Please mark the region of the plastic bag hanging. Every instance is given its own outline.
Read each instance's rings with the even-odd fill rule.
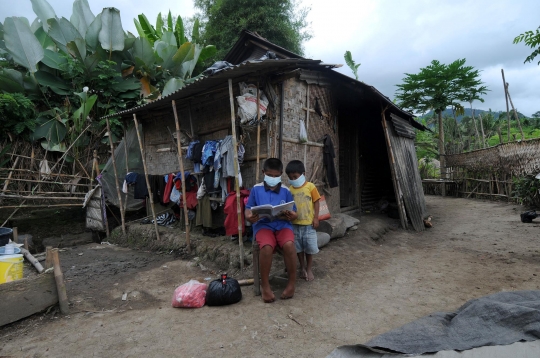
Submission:
[[[308,141],[307,134],[306,126],[305,125],[304,120],[300,120],[300,128],[299,141],[302,143],[304,143]]]

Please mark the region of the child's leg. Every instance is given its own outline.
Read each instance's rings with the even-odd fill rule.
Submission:
[[[306,227],[305,240],[306,243],[305,250],[307,264],[306,271],[307,276],[306,277],[306,281],[311,281],[315,278],[312,269],[313,255],[319,252],[317,241],[317,235],[315,231],[312,226]]]
[[[259,255],[259,263],[261,283],[261,290],[263,301],[267,303],[273,302],[275,299],[274,293],[272,291],[269,281],[269,275],[271,268],[274,249],[276,241],[275,238],[275,234],[271,230],[261,229],[256,233],[256,239],[260,246],[261,247]]]
[[[314,279],[314,275],[312,271],[312,265],[313,255],[311,254],[306,254],[307,267],[306,270],[306,279],[307,281],[311,281]]]
[[[283,248],[285,265],[287,268],[288,278],[288,282],[286,287],[281,296],[282,300],[283,299],[293,298],[295,290],[296,272],[296,250],[293,242],[288,242],[283,245]]]
[[[297,255],[300,264],[300,271],[301,273],[300,278],[305,279],[306,279],[307,275],[305,261],[304,256],[305,258],[305,256],[304,252],[297,253]]]
[[[276,236],[277,242],[283,250],[284,259],[287,270],[288,276],[288,282],[286,287],[281,296],[282,300],[283,299],[293,298],[295,290],[296,272],[296,249],[294,241],[294,235],[292,230],[288,229],[283,229],[276,232]]]
[[[271,269],[273,253],[274,249],[269,245],[266,245],[260,249],[259,258],[260,273],[261,283],[261,291],[262,297],[264,302],[269,303],[274,301],[275,297],[272,291],[269,281],[269,274]]]

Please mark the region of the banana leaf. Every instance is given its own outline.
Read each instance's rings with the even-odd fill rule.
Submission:
[[[102,26],[98,36],[102,48],[110,52],[115,51],[122,51],[124,48],[124,33],[121,22],[120,13],[119,9],[113,8],[104,8],[101,15]]]
[[[40,85],[48,87],[54,92],[60,95],[67,95],[71,93],[69,83],[60,78],[59,78],[48,72],[40,70],[35,73],[35,77]]]
[[[41,21],[44,32],[48,32],[50,26],[46,20],[53,18],[57,18],[55,12],[51,5],[45,0],[31,0],[32,6],[34,13],[38,16]]]
[[[21,18],[13,17],[9,17],[5,19],[4,28],[4,39],[6,48],[9,52],[15,62],[26,68],[33,73],[37,71],[37,65],[44,55],[43,48],[29,27]]]
[[[136,39],[133,46],[133,56],[141,60],[146,66],[150,66],[155,62],[155,58],[154,51],[150,42],[147,38],[143,37],[139,37],[141,38]]]
[[[178,78],[171,78],[165,85],[162,94],[163,97],[175,92],[181,88],[185,85],[185,83],[182,79]]]
[[[180,46],[186,42],[187,41],[185,37],[185,31],[183,23],[181,16],[178,16],[175,26],[175,30],[174,31],[178,46]]]
[[[11,69],[4,69],[0,71],[0,88],[4,91],[10,93],[14,93],[18,92],[20,93],[24,93],[23,75],[18,71]]]
[[[157,38],[161,38],[163,29],[163,19],[160,12],[157,17],[155,30]]]
[[[36,120],[37,125],[34,131],[30,136],[31,140],[34,141],[43,138],[52,145],[55,145],[61,143],[65,137],[67,133],[67,129],[63,123],[55,118],[49,118],[41,117]]]
[[[87,45],[93,50],[94,50],[98,47],[99,41],[98,36],[99,38],[99,33],[101,30],[102,24],[101,17],[101,13],[97,15],[93,21],[89,26],[86,32],[85,37]]]
[[[48,33],[57,45],[64,53],[68,54],[67,44],[72,41],[78,38],[82,38],[82,36],[69,20],[63,17],[60,19],[49,19],[48,21],[50,28]]]
[[[61,55],[57,52],[52,51],[48,49],[44,49],[44,56],[42,60],[43,63],[49,67],[54,69],[61,70],[63,65],[67,63],[67,59]]]
[[[55,50],[56,49],[56,45],[50,36],[44,31],[42,27],[39,27],[34,33],[34,34],[40,43],[43,49]]]
[[[158,38],[155,30],[144,14],[139,14],[141,15],[138,15],[140,25],[146,37],[152,45]]]
[[[80,34],[84,37],[86,34],[87,30],[96,17],[92,12],[90,8],[87,0],[75,0],[73,4],[73,11],[72,15],[70,19],[72,23],[78,30]]]

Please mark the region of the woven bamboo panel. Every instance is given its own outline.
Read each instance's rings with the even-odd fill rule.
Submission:
[[[483,170],[495,170],[504,173],[516,175],[535,174],[540,172],[540,138],[530,139],[530,140],[508,143],[485,149],[465,153],[450,155],[446,156],[447,164],[448,167],[459,167],[474,171]]]

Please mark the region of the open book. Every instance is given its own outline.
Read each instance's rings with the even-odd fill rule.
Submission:
[[[257,206],[252,207],[251,210],[253,214],[259,214],[260,219],[267,218],[271,221],[277,219],[281,212],[286,210],[293,211],[294,201],[292,201],[287,203],[274,206],[268,204]]]

